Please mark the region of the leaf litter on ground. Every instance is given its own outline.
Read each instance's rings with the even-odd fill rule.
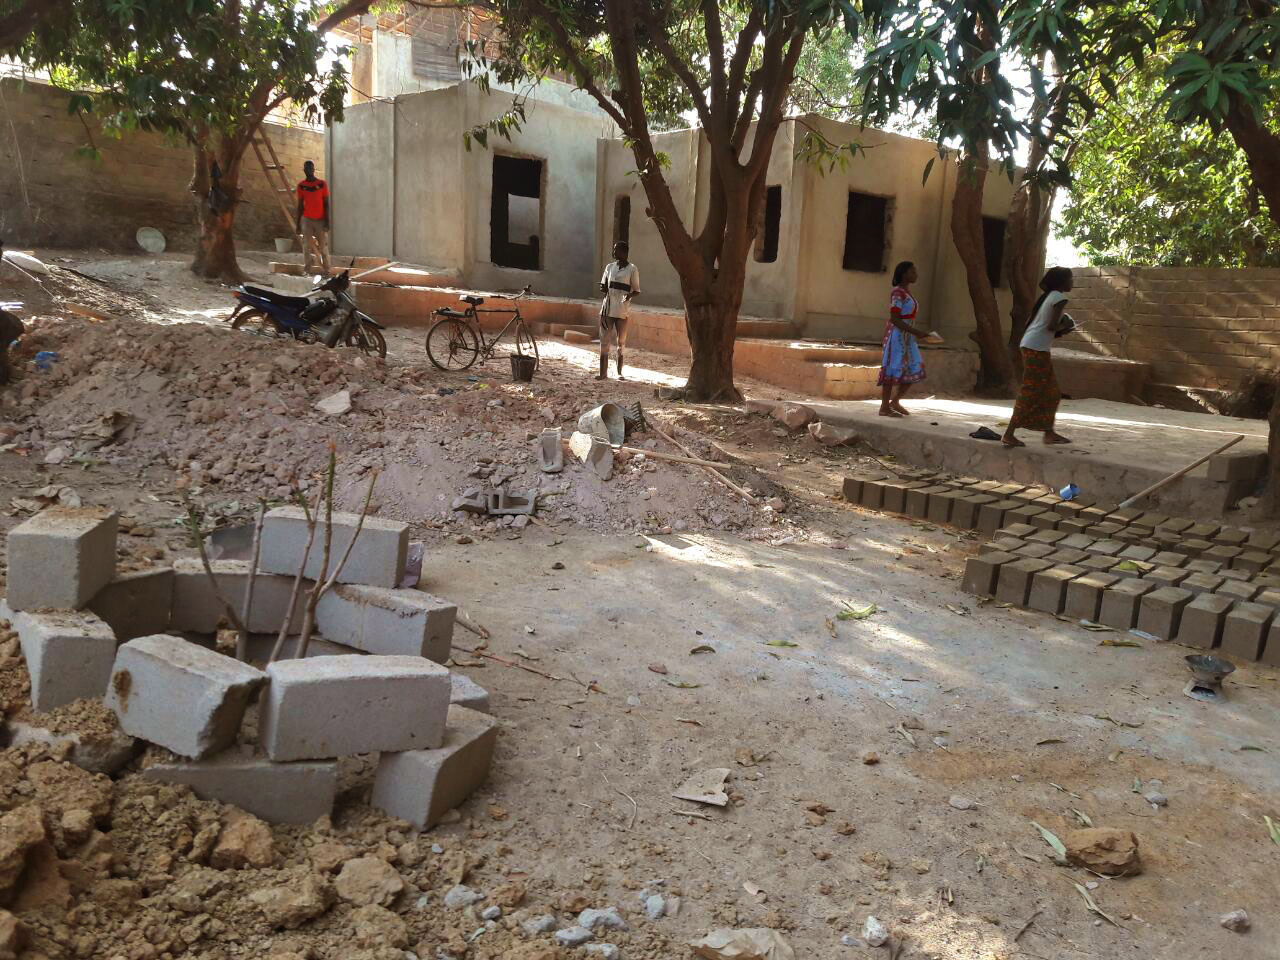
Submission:
[[[1054,851],[1056,855],[1056,860],[1060,863],[1066,863],[1066,850],[1065,846],[1062,842],[1054,833],[1035,821],[1030,822],[1039,832],[1045,841]]]
[[[854,606],[846,601],[842,601],[846,609],[840,611],[836,614],[837,619],[842,621],[855,620],[862,620],[871,616],[877,612],[877,605],[873,602],[860,606]]]
[[[1102,910],[1095,902],[1086,888],[1078,883],[1073,884],[1085,902],[1090,912],[1094,913],[1114,926],[1119,927],[1120,925],[1116,920]]]

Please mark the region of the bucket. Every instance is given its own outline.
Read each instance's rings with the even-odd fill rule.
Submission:
[[[1080,490],[1074,483],[1069,483],[1058,492],[1062,500],[1072,500],[1079,496]]]
[[[274,241],[276,252],[282,254],[289,253],[294,249],[295,241],[293,237],[275,237]]]
[[[512,378],[516,382],[531,382],[537,365],[537,358],[521,354],[512,354],[510,357]]]
[[[626,426],[623,410],[617,404],[605,403],[584,413],[579,419],[577,426],[578,431],[605,440],[615,447],[625,442]]]

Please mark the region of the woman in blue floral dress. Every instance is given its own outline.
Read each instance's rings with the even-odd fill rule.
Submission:
[[[918,271],[911,261],[903,261],[894,269],[890,308],[890,318],[885,328],[881,369],[877,382],[882,388],[881,416],[895,417],[908,416],[909,412],[900,404],[911,385],[925,379],[925,368],[916,338],[928,337],[929,333],[912,325],[919,307],[909,288],[918,278]]]

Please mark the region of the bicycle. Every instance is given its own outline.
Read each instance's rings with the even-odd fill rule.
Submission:
[[[497,308],[480,309],[486,298],[469,295],[460,296],[459,300],[469,305],[462,311],[440,307],[431,314],[437,318],[429,329],[426,338],[426,350],[433,365],[442,370],[466,370],[478,360],[486,361],[494,356],[497,345],[514,325],[516,354],[533,356],[536,368],[539,358],[536,339],[520,312],[518,302],[532,291],[528,285],[516,296],[503,296],[496,298],[515,302],[513,309]],[[511,318],[492,340],[486,340],[478,319],[481,313],[511,314]]]

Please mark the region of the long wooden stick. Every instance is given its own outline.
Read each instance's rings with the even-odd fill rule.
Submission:
[[[656,450],[651,450],[622,445],[614,449],[624,452],[667,461],[689,464],[706,467],[712,469],[723,464],[693,457],[667,453]]]
[[[1238,435],[1218,448],[1120,503],[1118,509],[1126,508],[1143,499],[1149,495],[1188,473],[1195,468],[1244,439],[1244,435]]]
[[[715,479],[753,505],[757,502],[755,497],[743,488],[724,477],[717,469],[708,465],[708,461],[700,461],[700,463]],[[652,422],[648,426],[670,443],[682,450],[693,460],[692,451],[682,443],[667,434]],[[655,451],[643,451],[647,453],[652,453]]]

